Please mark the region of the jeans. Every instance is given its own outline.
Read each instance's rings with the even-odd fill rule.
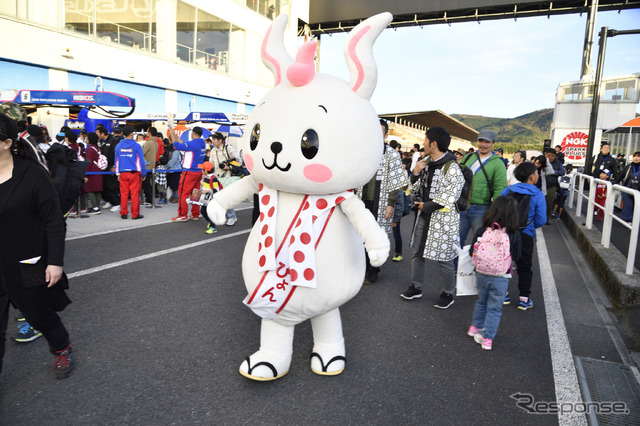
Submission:
[[[502,276],[491,276],[480,273],[476,273],[476,279],[479,295],[475,305],[472,320],[472,325],[480,329],[485,328],[481,333],[484,338],[490,339],[494,339],[501,319],[503,303],[507,292],[509,282],[509,278]]]
[[[231,209],[227,210],[225,214],[226,219],[237,218],[235,211],[232,207]]]
[[[461,246],[464,246],[470,230],[472,237],[478,229],[482,226],[482,220],[489,207],[488,205],[471,204],[468,210],[460,212],[460,242]]]
[[[621,219],[625,221],[632,221],[633,217],[634,203],[634,197],[626,193],[622,192],[621,194],[623,203],[621,215]]]

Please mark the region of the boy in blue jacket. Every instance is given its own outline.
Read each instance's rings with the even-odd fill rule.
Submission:
[[[524,311],[533,307],[533,303],[529,296],[531,288],[532,278],[532,258],[536,233],[535,229],[541,227],[547,222],[546,205],[545,198],[541,190],[535,186],[539,178],[538,172],[536,166],[532,163],[528,162],[524,162],[515,169],[514,176],[520,183],[514,184],[507,187],[500,195],[508,195],[512,192],[529,196],[529,210],[526,227],[521,232],[521,258],[516,262],[519,279],[518,284],[520,295],[517,308]],[[508,293],[503,304],[511,304]]]
[[[120,183],[121,203],[121,208],[120,213],[122,219],[127,219],[128,211],[128,200],[130,195],[131,201],[131,205],[132,219],[140,219],[144,217],[140,214],[140,193],[142,182],[145,178],[147,173],[143,150],[141,146],[133,138],[134,128],[126,124],[122,130],[125,138],[120,141],[115,149],[115,171]]]

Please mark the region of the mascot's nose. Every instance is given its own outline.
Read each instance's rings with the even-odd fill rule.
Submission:
[[[275,154],[279,154],[282,150],[282,144],[279,142],[273,142],[270,147],[271,151]]]

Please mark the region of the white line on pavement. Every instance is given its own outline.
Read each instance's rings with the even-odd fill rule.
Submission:
[[[578,382],[576,370],[571,351],[567,332],[548,253],[542,229],[538,229],[536,233],[537,241],[537,249],[545,307],[555,387],[557,405],[562,407],[562,403],[582,403],[582,399]],[[587,420],[584,414],[572,412],[558,414],[559,425],[587,425]]]
[[[164,255],[214,242],[226,239],[245,234],[250,232],[251,228],[248,229],[221,236],[171,248],[124,260],[103,265],[93,268],[83,270],[68,274],[68,278],[70,279],[114,268]]]

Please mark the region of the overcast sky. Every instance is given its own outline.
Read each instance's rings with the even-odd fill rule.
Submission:
[[[384,30],[373,47],[378,67],[378,85],[372,99],[378,113],[408,112],[438,109],[450,114],[469,114],[508,118],[516,117],[539,109],[553,108],[558,83],[579,80],[587,15],[573,15],[512,19],[427,26]],[[608,38],[603,77],[609,77],[640,72],[640,35],[626,35]],[[336,75],[348,81],[348,73],[342,52],[346,34],[322,35],[320,51],[320,72]],[[640,29],[640,9],[620,12],[599,12],[597,17],[592,62],[595,71],[598,51],[598,34],[602,26],[617,30]]]

